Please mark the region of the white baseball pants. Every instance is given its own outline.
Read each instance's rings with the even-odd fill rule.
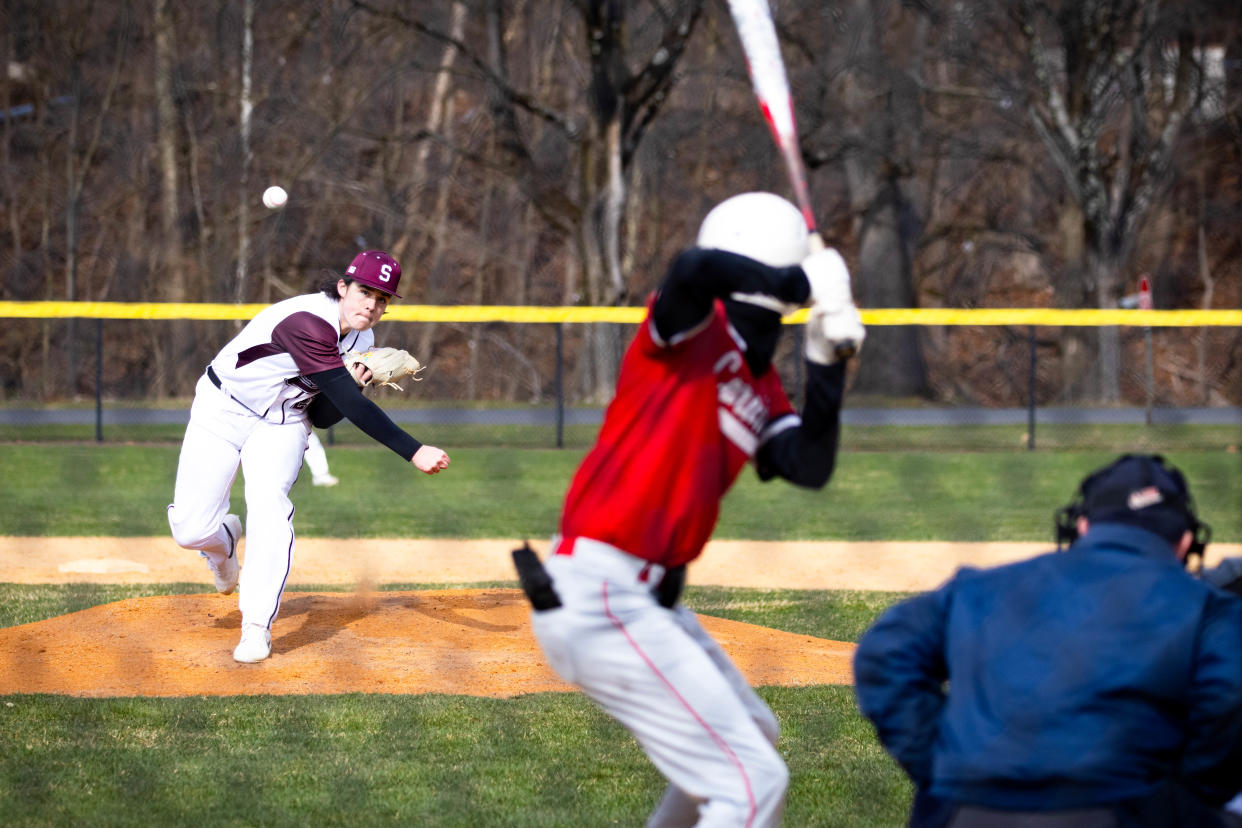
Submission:
[[[330,474],[330,467],[326,455],[326,451],[321,441],[312,430],[308,436],[308,443],[304,458],[305,463],[315,477],[322,477]]]
[[[270,628],[279,611],[282,593],[292,565],[294,549],[293,506],[288,495],[302,465],[310,427],[306,421],[276,424],[263,420],[220,391],[205,376],[199,380],[180,455],[173,501],[167,512],[174,540],[184,548],[199,550],[212,557],[228,555],[228,539],[221,522],[229,511],[230,491],[240,465],[243,472],[246,509],[246,551],[239,584],[239,604],[243,624],[256,623]]]
[[[757,828],[780,823],[789,772],[774,746],[780,729],[775,716],[691,612],[680,605],[671,610],[661,607],[650,592],[661,570],[604,543],[577,537],[571,555],[551,554],[544,563],[564,606],[532,614],[533,631],[554,670],[567,681],[573,683],[630,731],[671,786],[648,822],[649,826],[699,825]]]

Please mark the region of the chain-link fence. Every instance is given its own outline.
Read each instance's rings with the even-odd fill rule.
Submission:
[[[1110,326],[1117,345],[1113,400],[1098,396],[1111,383],[1093,340],[1103,328],[1024,324],[917,324],[917,359],[904,362],[922,367],[897,394],[875,390],[868,372],[892,359],[882,334],[893,323],[868,321],[873,336],[851,370],[851,390],[844,415],[843,447],[848,450],[1028,450],[1040,448],[1161,449],[1183,448],[1236,450],[1242,436],[1242,326]],[[612,389],[620,356],[634,333],[634,322],[474,321],[445,312],[432,321],[386,320],[377,327],[377,341],[410,349],[428,366],[421,381],[408,383],[403,392],[381,388],[370,393],[394,420],[425,441],[447,446],[584,447],[593,439]],[[240,329],[241,319],[23,318],[9,323],[0,375],[0,441],[178,441],[187,420],[192,389],[209,359]],[[775,362],[796,405],[802,393],[801,325],[790,324]],[[366,438],[346,423],[327,434],[329,443],[366,442]],[[641,319],[641,309],[611,309]]]

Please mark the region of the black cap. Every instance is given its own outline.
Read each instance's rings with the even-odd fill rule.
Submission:
[[[1186,530],[1194,531],[1197,524],[1187,483],[1179,470],[1167,463],[1161,455],[1125,454],[1108,466],[1094,472],[1083,480],[1080,486],[1080,504],[1078,512],[1092,523],[1112,522],[1136,525],[1160,535],[1174,545]]]

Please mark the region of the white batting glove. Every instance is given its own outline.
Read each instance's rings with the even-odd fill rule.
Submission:
[[[852,302],[831,310],[824,305],[816,304],[811,307],[806,324],[804,353],[808,361],[824,365],[830,365],[853,356],[861,349],[866,333],[857,309]]]
[[[836,250],[824,247],[821,240],[818,245],[812,243],[813,252],[801,264],[810,285],[810,300],[812,304],[806,325],[805,354],[808,360],[825,365],[830,365],[854,355],[860,349],[865,338],[865,329],[852,297],[849,272],[844,260]]]
[[[804,259],[801,265],[810,285],[810,304],[819,305],[830,311],[853,303],[848,269],[842,257],[835,249],[822,247],[822,241],[820,249]]]

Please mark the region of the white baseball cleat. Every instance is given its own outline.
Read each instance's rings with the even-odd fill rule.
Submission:
[[[242,533],[242,526],[240,518],[234,514],[230,514],[225,517],[223,524],[230,541],[229,555],[226,559],[218,563],[214,562],[203,553],[199,553],[205,558],[212,573],[217,591],[222,594],[231,594],[235,589],[238,583],[240,571],[240,567],[236,552]]]
[[[313,486],[319,486],[330,487],[335,486],[339,483],[339,479],[337,477],[330,474],[324,474],[320,475],[314,475],[312,479]]]
[[[256,663],[266,659],[270,655],[271,649],[270,633],[266,627],[258,624],[243,624],[241,639],[233,652],[234,661],[245,663]]]

